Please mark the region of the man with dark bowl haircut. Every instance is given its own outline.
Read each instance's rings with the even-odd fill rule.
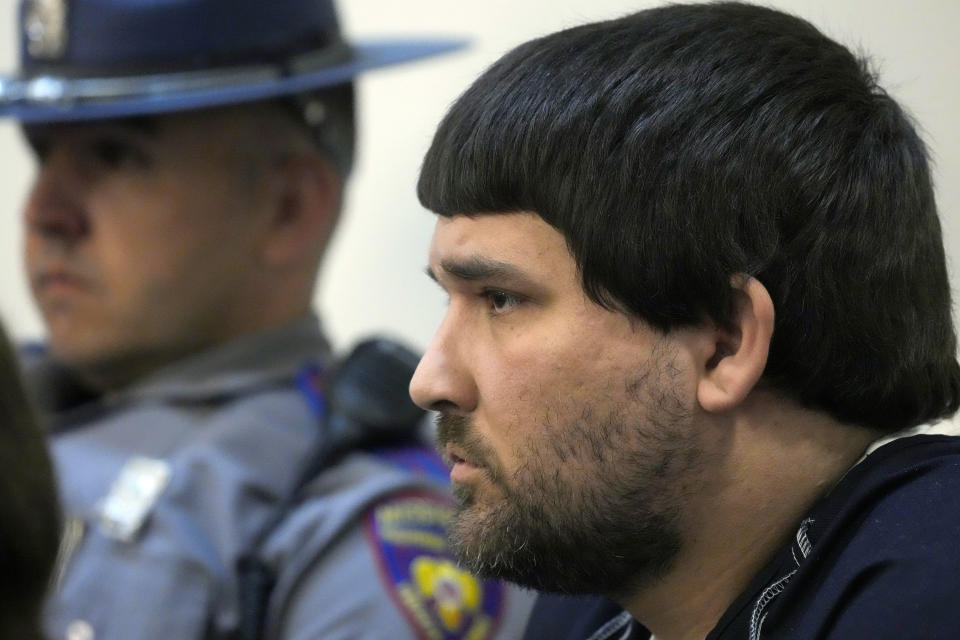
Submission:
[[[960,443],[948,418],[957,410],[960,381],[944,252],[925,147],[903,109],[878,85],[866,63],[798,17],[746,3],[672,5],[563,31],[523,44],[496,62],[452,105],[425,158],[418,186],[421,202],[439,215],[429,253],[429,274],[449,294],[449,308],[410,385],[416,403],[439,412],[439,437],[459,502],[451,539],[464,568],[552,593],[605,595],[621,607],[557,596],[542,598],[525,633],[532,639],[781,640],[943,639],[960,637]]]
[[[448,40],[396,40],[347,44],[330,0],[25,0],[21,5],[21,70],[0,82],[0,113],[18,120],[38,160],[36,179],[25,208],[25,249],[30,284],[47,329],[46,345],[28,352],[24,368],[49,430],[67,517],[57,582],[45,612],[45,627],[53,640],[355,640],[518,638],[532,599],[520,590],[475,578],[456,566],[443,535],[454,505],[442,461],[417,438],[423,414],[406,393],[417,357],[384,339],[364,342],[348,356],[333,357],[310,305],[320,264],[337,222],[354,153],[354,78],[361,72],[454,50],[462,43]]]

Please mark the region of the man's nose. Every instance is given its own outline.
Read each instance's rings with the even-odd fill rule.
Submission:
[[[472,364],[463,352],[464,338],[455,316],[448,314],[434,336],[429,346],[421,359],[410,383],[410,394],[415,403],[426,410],[468,413],[476,408],[478,397],[478,391],[472,368]]]
[[[83,169],[68,148],[60,147],[50,152],[40,165],[26,205],[25,214],[25,221],[28,232],[68,242],[74,242],[86,236],[90,230],[90,222],[83,198],[86,187]]]

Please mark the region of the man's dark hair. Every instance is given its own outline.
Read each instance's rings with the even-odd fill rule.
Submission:
[[[706,321],[728,324],[734,305],[733,275],[753,275],[768,289],[776,310],[775,330],[764,380],[776,390],[844,421],[891,431],[949,415],[957,409],[960,377],[944,253],[925,147],[901,107],[879,87],[865,62],[803,20],[768,8],[738,3],[667,6],[564,31],[523,44],[498,61],[467,90],[446,115],[425,158],[417,190],[423,205],[444,216],[533,211],[563,234],[581,272],[584,289],[595,302],[639,318],[662,331]]]
[[[53,471],[44,436],[29,407],[10,346],[4,333],[0,329],[0,577],[0,637],[34,640],[42,637],[39,624],[40,611],[52,573],[59,543],[60,515]]]

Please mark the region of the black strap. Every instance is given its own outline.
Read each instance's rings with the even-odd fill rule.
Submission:
[[[263,548],[270,536],[299,504],[304,488],[325,469],[333,465],[347,453],[362,449],[409,443],[418,439],[418,430],[424,414],[409,398],[408,387],[419,358],[414,352],[393,341],[378,338],[361,342],[341,364],[328,380],[325,391],[326,411],[319,418],[321,434],[319,447],[308,459],[292,489],[253,539],[247,550],[239,556],[236,567],[239,591],[240,620],[235,640],[262,640],[270,597],[276,581],[274,571],[263,558]]]

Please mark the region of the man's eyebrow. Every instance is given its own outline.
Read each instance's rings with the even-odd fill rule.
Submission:
[[[157,136],[161,127],[161,122],[157,117],[147,116],[136,116],[119,120],[116,122],[119,126],[151,136]]]
[[[439,266],[443,272],[457,279],[467,281],[488,280],[486,279],[529,281],[530,277],[513,264],[476,256],[464,259],[446,259],[441,261]],[[436,275],[432,268],[427,267],[427,275],[433,279],[437,279]]]

